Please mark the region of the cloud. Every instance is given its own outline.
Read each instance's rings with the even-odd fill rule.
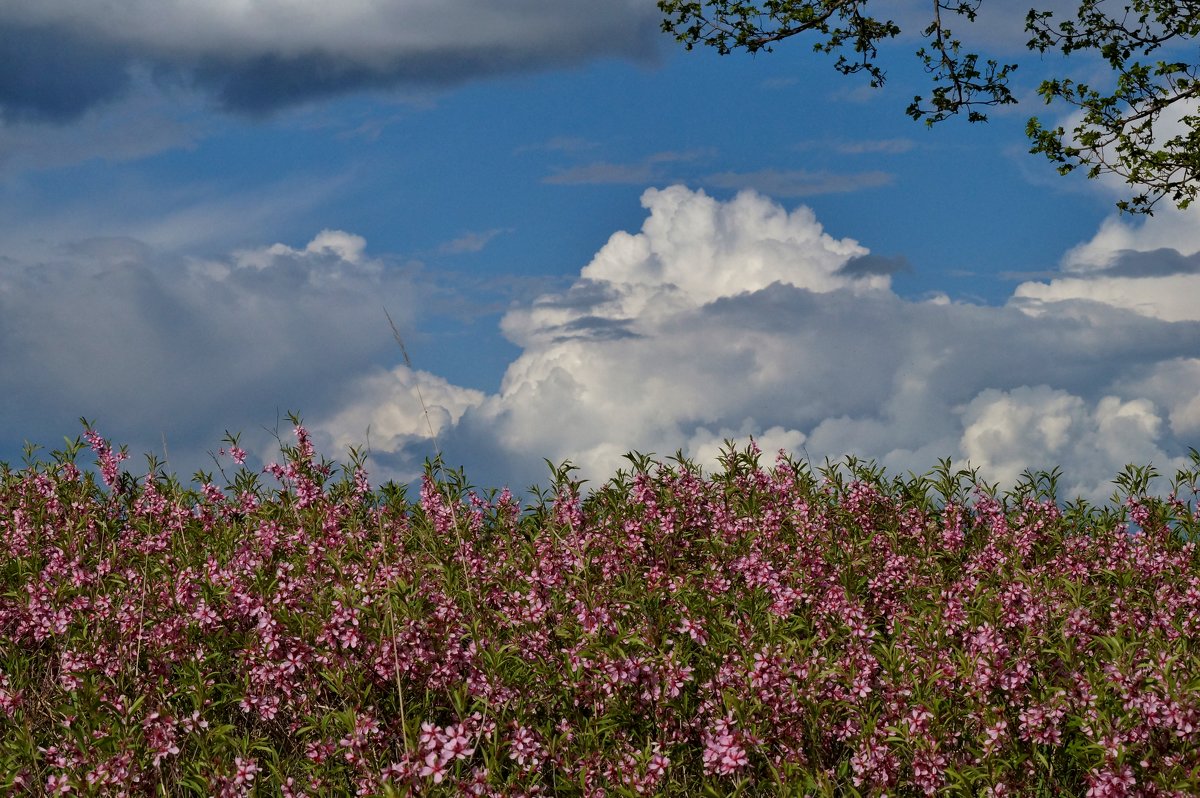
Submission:
[[[1200,273],[1200,251],[1186,256],[1174,248],[1160,247],[1151,251],[1124,250],[1117,253],[1104,268],[1092,271],[1094,275],[1108,277],[1156,277],[1195,274]]]
[[[470,231],[438,247],[438,253],[443,254],[460,254],[481,252],[495,237],[511,232],[512,228],[495,228],[485,231]]]
[[[1150,399],[1157,406],[1165,409],[1167,422],[1173,434],[1179,439],[1195,443],[1200,441],[1200,357],[1181,357],[1147,365],[1140,369],[1134,369],[1116,384],[1127,394],[1139,394]]]
[[[1165,209],[1151,218],[1132,222],[1113,216],[1105,220],[1093,238],[1072,248],[1063,258],[1063,274],[1046,282],[1024,282],[1017,287],[1013,297],[1030,313],[1046,312],[1059,303],[1084,301],[1105,308],[1119,308],[1166,321],[1200,321],[1200,308],[1194,298],[1200,295],[1200,215],[1200,209],[1183,210]]]
[[[1163,250],[1173,250],[1184,255],[1192,255],[1200,251],[1200,207],[1193,207],[1183,211],[1171,208],[1158,209],[1153,217],[1134,220],[1115,214],[1107,217],[1093,238],[1074,247],[1065,254],[1062,265],[1065,271],[1084,272],[1108,269],[1125,253],[1145,253]]]
[[[1194,297],[1200,294],[1200,204],[1179,210],[1164,197],[1151,216],[1126,216],[1115,212],[1105,219],[1094,236],[1067,251],[1061,261],[1062,275],[1045,282],[1031,282],[1019,284],[1014,297],[1029,313],[1038,314],[1069,303],[1093,305],[1098,318],[1109,308],[1119,308],[1166,321],[1200,321]],[[1183,121],[1186,114],[1197,114],[1200,104],[1189,99],[1172,104],[1154,125],[1155,147],[1173,137],[1194,133]],[[1145,188],[1107,172],[1088,185],[1112,197],[1126,198]],[[1083,117],[1078,110],[1059,120],[1068,131],[1074,128]],[[1116,160],[1110,151],[1107,160]]]
[[[193,147],[209,124],[199,124],[188,118],[195,105],[195,99],[165,92],[152,84],[146,75],[137,77],[136,89],[113,103],[100,107],[93,106],[81,111],[73,125],[63,126],[54,115],[17,115],[0,126],[0,176],[28,170],[51,169],[78,164],[95,158],[116,162],[134,160],[172,149]],[[0,83],[5,79],[0,69]]]
[[[515,149],[514,154],[543,151],[552,152],[575,153],[594,149],[599,146],[598,142],[581,137],[571,136],[554,136],[540,143],[523,145]]]
[[[403,467],[408,475],[419,470],[424,457],[436,454],[435,437],[460,420],[466,410],[481,403],[485,396],[481,391],[454,386],[440,376],[397,365],[391,369],[375,368],[365,375],[350,381],[332,397],[337,409],[332,415],[324,417],[314,430],[323,434],[322,442],[340,455],[350,448],[367,446],[385,453],[404,452],[403,458],[391,457],[388,462],[392,469]]]
[[[0,117],[6,121],[44,120],[61,121],[77,118],[93,105],[119,97],[129,85],[128,63],[115,45],[97,40],[79,31],[55,29],[50,26],[9,21],[4,10],[0,8]]]
[[[803,151],[815,149],[824,149],[847,155],[878,154],[885,154],[892,155],[905,153],[916,147],[916,142],[912,139],[904,137],[883,139],[847,140],[813,139],[797,142],[795,149]]]
[[[680,185],[643,194],[647,216],[639,232],[615,232],[567,290],[544,295],[505,314],[501,329],[521,349],[496,393],[462,398],[461,416],[438,433],[449,462],[466,464],[475,484],[523,486],[546,479],[542,458],[573,461],[590,479],[604,479],[631,449],[668,455],[680,448],[710,465],[724,438],[757,435],[767,447],[784,446],[816,461],[848,454],[874,458],[894,472],[925,471],[943,456],[979,466],[990,481],[1011,480],[1023,469],[1061,465],[1072,479],[1063,487],[1103,501],[1111,479],[1125,463],[1151,460],[1164,471],[1182,463],[1186,440],[1200,422],[1200,412],[1174,390],[1200,380],[1195,355],[1200,325],[1109,309],[1103,326],[1069,302],[1033,317],[1016,301],[997,308],[947,300],[907,301],[891,291],[889,277],[904,261],[871,256],[857,241],[829,237],[808,208],[788,209],[750,190],[724,203]],[[390,451],[376,445],[380,463],[411,457],[411,442]],[[411,420],[412,397],[397,393],[398,412]],[[337,439],[337,424],[321,419],[322,430]]]
[[[541,182],[552,185],[590,185],[601,184],[642,185],[652,181],[655,173],[653,164],[646,162],[627,164],[604,162],[596,162],[588,164],[558,169],[544,178]]]
[[[336,197],[357,177],[353,170],[333,175],[299,174],[275,181],[240,187],[221,180],[176,183],[168,187],[150,189],[142,182],[118,182],[107,188],[103,203],[87,197],[47,205],[19,191],[0,195],[0,238],[4,255],[29,263],[55,257],[47,251],[47,242],[67,242],[95,238],[123,237],[142,241],[159,253],[160,259],[172,253],[179,256],[219,254],[256,240],[262,229],[285,227],[295,218]]]
[[[695,160],[711,155],[711,150],[700,149],[680,152],[668,151],[651,154],[639,161],[627,163],[596,162],[558,169],[543,179],[543,183],[557,185],[608,184],[637,185],[664,181],[664,165]]]
[[[897,154],[908,152],[916,146],[915,140],[907,138],[889,138],[891,139],[847,141],[835,143],[834,148],[837,152],[845,154],[868,154],[872,153]]]
[[[395,319],[414,320],[422,309],[421,286],[409,271],[369,257],[363,239],[340,231],[324,231],[300,249],[278,244],[209,259],[165,255],[146,243],[130,238],[97,238],[78,241],[31,262],[10,260],[0,272],[0,365],[0,429],[6,430],[4,450],[19,449],[21,441],[7,437],[16,430],[34,442],[54,441],[77,427],[76,419],[84,414],[117,440],[130,444],[132,452],[162,451],[160,433],[169,443],[173,469],[183,476],[204,465],[202,451],[218,444],[224,429],[283,410],[348,413],[343,391],[396,356],[381,306],[385,302]]]
[[[912,271],[912,267],[904,256],[887,257],[870,254],[853,257],[840,268],[840,272],[846,276],[857,277],[872,275],[888,275],[900,273],[908,273]]]
[[[1186,274],[1162,277],[1105,277],[1053,279],[1048,283],[1023,283],[1015,290],[1015,298],[1026,301],[1025,306],[1033,312],[1043,312],[1047,305],[1083,299],[1113,308],[1120,308],[1167,321],[1200,321],[1200,307],[1195,299],[1200,296],[1200,274]]]
[[[66,120],[78,117],[93,105],[114,100],[129,88],[130,69],[146,65],[158,73],[196,82],[228,109],[252,114],[343,92],[404,86],[439,87],[497,74],[576,64],[607,55],[644,61],[653,58],[660,42],[657,11],[643,0],[618,0],[597,4],[583,0],[529,0],[501,5],[483,0],[365,0],[331,5],[310,0],[268,0],[251,4],[229,2],[199,3],[122,0],[100,4],[79,0],[48,0],[36,3],[5,3],[0,8],[0,104],[6,116]]]
[[[1048,470],[1063,462],[1072,465],[1061,486],[1065,498],[1071,496],[1107,497],[1113,490],[1112,480],[1127,463],[1155,464],[1163,471],[1185,466],[1184,458],[1167,454],[1158,444],[1163,434],[1163,420],[1154,403],[1144,397],[1125,401],[1115,396],[1103,396],[1092,403],[1068,392],[1041,385],[1004,392],[991,389],[981,392],[963,411],[964,430],[960,444],[964,455],[1002,485],[1012,486],[1024,470]]]
[[[895,180],[894,175],[881,171],[872,171],[853,173],[835,173],[826,171],[786,170],[765,169],[752,172],[725,172],[709,175],[698,181],[706,187],[731,189],[751,189],[770,196],[791,198],[836,193],[845,193],[889,185]]]
[[[985,479],[1009,483],[1023,470],[1062,466],[1065,493],[1106,500],[1112,478],[1126,462],[1151,463],[1169,474],[1200,431],[1200,321],[1172,320],[1092,300],[1043,298],[1036,314],[1022,295],[1001,306],[903,299],[891,290],[891,276],[907,261],[873,255],[853,239],[831,237],[808,207],[787,208],[751,190],[722,201],[679,185],[645,191],[641,229],[615,232],[568,285],[511,307],[500,322],[503,333],[519,350],[494,393],[456,385],[445,376],[400,365],[380,304],[416,336],[438,293],[418,272],[374,256],[361,236],[326,230],[305,243],[249,247],[217,257],[186,257],[129,236],[80,240],[35,259],[7,257],[0,287],[0,429],[20,430],[33,441],[53,440],[84,414],[135,452],[161,450],[160,433],[168,441],[171,470],[185,474],[200,466],[227,427],[248,433],[247,447],[266,458],[274,446],[260,426],[276,410],[299,410],[324,452],[339,457],[350,446],[369,447],[372,479],[413,480],[424,458],[440,450],[450,466],[464,465],[474,485],[521,488],[547,479],[543,458],[574,461],[591,481],[606,479],[631,449],[667,456],[679,449],[710,467],[724,439],[756,436],[767,450],[782,446],[817,463],[849,454],[875,459],[894,473],[923,472],[944,456],[979,467]],[[1151,277],[1124,274],[1139,258],[1122,255],[1101,278],[1152,281],[1193,274],[1191,257],[1148,254]]]

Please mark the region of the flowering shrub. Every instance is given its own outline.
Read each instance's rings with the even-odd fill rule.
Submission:
[[[0,467],[0,792],[57,795],[731,795],[991,795],[1179,796],[1200,794],[1200,573],[1196,548],[1198,453],[1165,499],[1148,494],[1151,469],[1127,468],[1109,508],[1055,502],[1056,473],[1030,475],[1004,495],[945,462],[931,475],[898,480],[854,459],[816,471],[783,455],[764,468],[757,447],[726,450],[720,472],[707,477],[681,457],[672,466],[631,454],[632,469],[584,497],[565,466],[537,503],[524,509],[509,492],[473,492],[461,475],[430,464],[415,501],[392,482],[372,491],[357,453],[342,467],[319,459],[299,421],[281,462],[254,474],[243,466],[222,488],[204,473],[190,490],[151,463],[141,477],[119,470],[124,457],[92,429],[49,461]],[[86,440],[96,458],[99,477],[74,465]],[[232,437],[220,454],[239,466],[246,456]]]

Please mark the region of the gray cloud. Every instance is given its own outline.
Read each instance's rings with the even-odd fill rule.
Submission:
[[[6,122],[31,120],[68,121],[79,117],[92,105],[119,97],[130,85],[127,60],[116,46],[70,31],[48,26],[7,24],[0,8],[0,115]]]
[[[554,343],[561,343],[572,340],[613,340],[640,337],[633,330],[633,319],[614,319],[597,316],[583,316],[572,320],[562,325],[548,328]]]
[[[816,149],[830,150],[845,155],[881,154],[894,155],[906,153],[916,147],[916,142],[908,138],[890,138],[888,139],[846,140],[824,139],[812,139],[799,142],[795,145],[795,150],[804,151]]]
[[[180,460],[172,467],[191,470],[204,464],[199,453],[218,444],[226,425],[252,419],[268,422],[275,409],[330,413],[338,406],[340,390],[378,363],[394,360],[394,346],[380,304],[407,325],[422,305],[419,285],[406,270],[366,257],[361,238],[327,230],[301,250],[279,245],[209,260],[164,256],[137,240],[113,238],[79,241],[38,262],[9,263],[0,274],[0,391],[7,397],[0,407],[4,451],[19,450],[21,441],[7,438],[15,430],[36,442],[52,442],[79,428],[76,419],[85,415],[135,452],[162,451],[160,433]]]
[[[551,185],[591,185],[600,184],[643,185],[654,180],[656,171],[653,165],[645,162],[629,164],[602,162],[596,162],[588,164],[558,169],[544,178],[542,182]]]
[[[1173,246],[1144,251],[1125,249],[1109,252],[1099,264],[1087,269],[1072,269],[1051,277],[1048,282],[1024,282],[1017,286],[1013,300],[1032,314],[1043,313],[1068,304],[1095,303],[1108,308],[1118,308],[1169,322],[1200,321],[1200,308],[1194,300],[1200,293],[1200,251],[1186,256]],[[1200,347],[1200,339],[1193,344]]]
[[[706,148],[681,152],[667,151],[652,154],[638,161],[626,163],[597,162],[558,169],[543,179],[542,183],[558,185],[602,184],[645,185],[651,183],[669,182],[664,167],[669,164],[692,161],[711,155],[712,151]]]
[[[835,150],[843,154],[869,154],[873,153],[894,154],[899,154],[910,151],[916,146],[916,142],[907,138],[891,138],[893,139],[847,141],[839,142],[834,145]]]
[[[1140,253],[1138,260],[1144,268],[1148,259],[1159,257],[1171,259],[1170,255],[1152,255],[1163,250],[1173,250],[1186,256],[1200,251],[1200,209],[1194,205],[1184,210],[1169,207],[1156,212],[1153,217],[1133,219],[1115,213],[1106,218],[1093,238],[1072,248],[1062,258],[1063,271],[1078,274],[1085,274],[1112,266],[1115,261],[1132,253]],[[1127,188],[1122,181],[1102,178],[1099,184],[1114,192],[1125,192]]]
[[[850,259],[840,268],[840,273],[849,276],[880,275],[888,275],[911,272],[912,267],[904,256],[890,257],[868,254]]]
[[[575,310],[585,314],[590,309],[618,300],[621,293],[609,283],[585,278],[581,278],[572,283],[564,293],[539,295],[533,302],[534,307]]]
[[[888,185],[895,181],[894,175],[881,171],[872,171],[852,173],[837,173],[825,171],[787,170],[764,169],[752,172],[722,172],[703,177],[697,182],[706,187],[730,189],[751,189],[770,196],[789,198],[851,192]]]
[[[78,117],[93,105],[114,100],[129,88],[131,68],[146,66],[161,77],[195,82],[231,111],[258,114],[312,99],[354,91],[400,87],[444,87],[486,76],[582,63],[598,56],[651,60],[661,45],[654,6],[638,0],[615,0],[601,4],[578,0],[523,0],[500,7],[484,0],[411,0],[402,4],[381,0],[350,4],[267,2],[252,4],[169,4],[130,0],[99,4],[78,0],[48,0],[38,3],[0,5],[0,107],[7,118],[33,117],[63,121]]]
[[[543,151],[552,152],[575,153],[594,149],[599,146],[599,143],[585,138],[573,136],[555,136],[542,142],[534,144],[522,145],[515,150],[514,154]]]
[[[512,232],[512,228],[494,228],[484,231],[469,231],[456,238],[441,245],[437,250],[439,254],[459,254],[480,252],[497,236]]]
[[[1175,275],[1200,273],[1200,252],[1185,256],[1176,249],[1163,247],[1150,251],[1123,250],[1115,254],[1114,259],[1107,265],[1090,273],[1098,277],[1159,277]]]

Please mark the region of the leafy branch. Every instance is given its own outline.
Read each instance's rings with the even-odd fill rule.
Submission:
[[[1057,21],[1052,11],[1031,9],[1026,16],[1027,48],[1039,54],[1052,52],[1098,56],[1114,74],[1112,85],[1103,89],[1065,76],[1043,80],[1037,91],[1047,105],[1058,101],[1078,109],[1071,124],[1047,127],[1035,116],[1026,124],[1032,153],[1045,155],[1063,175],[1082,167],[1090,179],[1111,173],[1134,188],[1133,196],[1116,204],[1123,211],[1150,215],[1164,197],[1183,210],[1200,190],[1200,58],[1191,46],[1200,32],[1200,0],[1131,0],[1113,10],[1111,0],[1082,0],[1073,18]],[[866,72],[872,87],[883,87],[887,75],[878,61],[878,45],[902,32],[893,20],[881,20],[866,13],[867,0],[657,0],[664,17],[661,28],[690,50],[698,44],[714,47],[722,56],[737,50],[771,52],[775,43],[806,34],[815,35],[814,52],[839,53],[835,68],[844,75]],[[970,122],[987,122],[985,108],[1016,104],[1009,82],[1018,65],[984,57],[968,49],[948,25],[952,15],[974,24],[984,0],[934,0],[931,21],[921,32],[925,42],[916,52],[933,84],[929,97],[916,96],[906,109],[907,115],[930,126],[958,115]]]

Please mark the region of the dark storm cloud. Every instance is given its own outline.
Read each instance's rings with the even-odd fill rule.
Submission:
[[[478,0],[397,3],[381,0],[340,7],[314,3],[308,13],[296,3],[260,3],[251,7],[153,4],[119,0],[103,4],[82,0],[49,0],[24,6],[0,8],[0,107],[5,117],[69,122],[95,105],[118,98],[129,85],[131,68],[140,68],[169,83],[191,83],[213,96],[221,106],[233,112],[257,115],[306,101],[358,91],[399,88],[440,88],[497,75],[571,65],[606,56],[645,60],[653,58],[660,41],[653,6],[636,0],[615,0],[598,7],[589,0],[530,0],[501,7]]]
[[[294,56],[267,54],[246,61],[231,63],[209,59],[195,71],[196,82],[212,91],[223,107],[234,112],[253,114],[268,112],[302,102],[357,91],[411,86],[430,87],[448,87],[485,74],[520,71],[544,65],[529,57],[520,58],[505,52],[458,53],[448,52],[441,56],[430,54],[397,58],[384,68],[361,63],[341,54],[316,53]]]
[[[34,27],[6,24],[0,18],[0,112],[5,120],[28,120],[64,122],[77,118],[93,105],[118,98],[128,86],[127,57],[114,48],[71,33],[46,27]]]

